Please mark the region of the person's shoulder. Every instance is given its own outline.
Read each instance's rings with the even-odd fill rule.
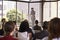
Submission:
[[[34,26],[33,27],[33,28],[37,26],[36,25]]]
[[[5,40],[5,37],[0,37],[0,40]]]
[[[30,28],[26,31],[29,33],[33,32],[32,31],[32,29]]]
[[[13,37],[9,37],[3,36],[5,37],[0,37],[0,40],[9,40],[7,39],[12,40],[18,40],[18,39]]]
[[[48,35],[47,37],[45,37],[41,40],[48,40]],[[51,40],[60,40],[60,38],[54,38]]]
[[[34,29],[38,26],[34,25],[36,26],[33,26],[33,30]]]
[[[51,40],[60,40],[60,36],[59,38],[55,38]]]
[[[26,31],[24,32],[18,32],[18,35],[19,37],[23,35],[27,35],[28,32]]]
[[[29,30],[32,30],[30,27]]]
[[[42,26],[36,25],[33,27],[40,27]]]
[[[17,38],[13,38],[15,40],[19,40]]]
[[[3,40],[5,38],[1,37],[0,40]]]
[[[39,25],[35,25],[37,26],[34,26],[34,30],[41,30],[41,27]]]
[[[41,29],[41,26],[38,25],[38,28]]]
[[[41,26],[37,25],[37,26],[41,28]]]
[[[41,40],[48,40],[48,37],[45,37]]]
[[[11,40],[17,40],[19,39],[12,37],[14,36],[9,36],[11,37],[4,37],[8,40],[8,39]]]
[[[23,32],[18,32],[18,34],[28,33],[27,32],[27,31]]]
[[[27,30],[29,31],[33,29],[29,28]]]

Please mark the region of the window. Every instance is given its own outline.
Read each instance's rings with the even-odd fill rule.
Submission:
[[[58,16],[56,15],[58,14],[57,11],[57,2],[51,2],[51,19]]]
[[[45,2],[43,8],[43,21],[49,21],[50,20],[51,8],[51,3],[49,2]]]
[[[19,3],[17,0],[17,2],[13,0],[14,1],[8,0],[3,0],[3,3],[2,0],[0,0],[0,20],[2,17],[7,19],[8,20],[6,21],[11,20],[15,21],[16,20],[19,25],[20,23],[20,22],[26,19],[29,20],[30,25],[31,23],[31,14],[30,16],[31,12],[31,8],[33,7],[35,11],[35,21],[37,19],[40,23],[41,18],[40,20],[41,10],[39,9],[43,7],[39,7],[42,5],[39,5],[43,2],[38,2],[39,1],[43,1],[41,0],[19,0]],[[60,3],[59,5],[60,1],[58,1],[58,8],[57,5],[57,1],[55,0],[44,0],[43,9],[43,21],[48,21],[53,18],[58,16],[60,19],[60,13],[59,9],[60,11],[60,5],[59,7]],[[28,1],[32,2],[32,3],[30,3],[26,2]],[[36,3],[33,3],[33,2],[37,2]],[[22,2],[23,1],[25,2]],[[2,4],[3,4],[3,5],[2,6]],[[57,11],[57,9],[58,9],[58,10]],[[57,16],[57,14],[58,14],[58,15]],[[13,18],[12,19],[12,17],[13,17]]]
[[[2,8],[3,10],[2,5],[2,1],[0,1],[0,20],[1,22],[2,14]]]
[[[18,18],[17,18],[17,21],[19,22],[19,21],[21,22],[22,21],[26,19],[28,20],[28,3],[23,3],[23,2],[17,2],[17,10],[19,13],[17,13],[17,16]],[[19,16],[19,15],[21,15]],[[19,24],[20,24],[20,23]]]
[[[31,13],[31,8],[34,8],[35,14],[35,20],[38,20],[40,25],[40,13],[41,15],[40,8],[40,4],[42,3],[30,3],[29,12],[29,17],[30,25],[32,25]]]
[[[58,16],[60,19],[60,1],[58,1]]]
[[[16,19],[16,2],[10,1],[3,1],[3,18],[6,18],[7,22],[9,20],[15,21]]]
[[[56,17],[57,17],[57,2],[45,2],[44,4],[43,15],[43,21],[48,21],[53,18]]]

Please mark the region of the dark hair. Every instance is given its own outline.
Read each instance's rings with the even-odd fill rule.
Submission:
[[[35,20],[35,24],[38,24],[38,20]]]
[[[14,25],[13,21],[9,21],[5,23],[5,25],[4,29],[6,33],[6,35],[8,35],[14,30],[15,24]]]
[[[49,23],[48,29],[50,36],[49,34],[49,39],[52,40],[52,38],[56,38],[60,37],[60,19],[58,18],[54,18],[52,19],[51,19]]]
[[[33,9],[35,8],[30,8]]]
[[[2,18],[1,22],[5,21],[7,19],[3,18]]]
[[[28,21],[23,21],[23,23],[22,21],[19,29],[19,32],[23,32],[27,31],[28,27],[29,29],[29,25]]]
[[[43,26],[43,29],[47,29],[48,27],[48,21],[44,21],[43,24],[42,28]]]

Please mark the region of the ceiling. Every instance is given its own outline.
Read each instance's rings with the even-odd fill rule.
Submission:
[[[41,0],[3,0],[6,1],[43,1]],[[45,1],[60,1],[58,0],[42,0]]]

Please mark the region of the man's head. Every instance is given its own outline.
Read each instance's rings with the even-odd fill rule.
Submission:
[[[37,25],[38,24],[38,20],[35,20],[35,24]]]
[[[43,24],[43,26],[42,26],[45,31],[48,27],[48,23],[50,23],[48,21],[44,21]]]
[[[0,21],[4,23],[5,21],[6,23],[6,19],[4,18]]]
[[[15,28],[15,25],[13,21],[9,21],[5,23],[5,25],[4,29],[6,33],[4,34],[9,35],[14,31]]]
[[[34,8],[31,8],[31,10],[34,10]]]

